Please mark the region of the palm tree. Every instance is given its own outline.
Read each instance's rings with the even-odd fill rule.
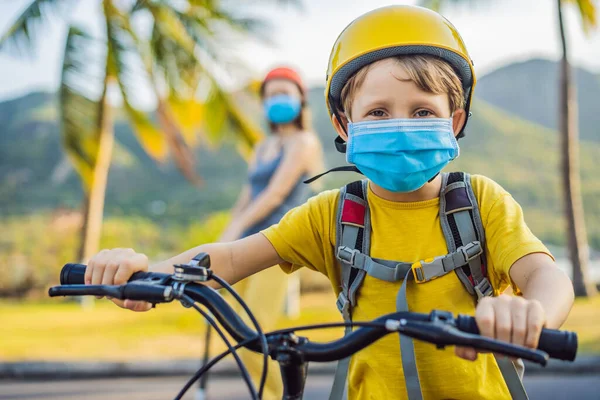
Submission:
[[[261,130],[242,111],[229,93],[221,87],[215,73],[221,60],[215,50],[221,31],[252,32],[261,26],[262,20],[238,17],[212,0],[169,1],[165,0],[140,0],[123,5],[123,1],[101,0],[104,34],[103,41],[92,37],[84,28],[71,25],[66,38],[59,93],[60,118],[64,147],[81,179],[85,195],[84,212],[79,259],[86,260],[98,250],[100,238],[106,187],[114,143],[114,113],[109,98],[109,92],[116,88],[121,96],[125,112],[141,145],[149,155],[159,162],[165,162],[169,149],[174,155],[175,164],[190,182],[197,184],[201,182],[195,171],[193,154],[189,146],[196,144],[198,128],[209,138],[220,138],[229,127],[239,134],[242,147],[248,148],[262,135]],[[0,50],[16,50],[18,54],[32,51],[41,26],[52,13],[60,14],[76,3],[68,0],[34,0],[0,39]],[[157,99],[157,114],[159,129],[149,115],[135,107],[135,94],[141,79],[150,85]],[[152,18],[152,34],[149,42],[141,41],[131,22],[134,14],[148,12]],[[207,82],[207,90],[202,102],[196,100],[195,95],[199,82]],[[161,83],[167,90],[160,91]]]
[[[580,185],[579,164],[578,118],[577,111],[576,88],[573,83],[563,13],[563,7],[565,3],[573,3],[577,6],[582,22],[583,28],[586,33],[592,28],[597,27],[595,0],[557,0],[558,22],[560,33],[562,55],[560,65],[559,92],[560,115],[559,119],[561,160],[561,171],[567,226],[568,246],[573,272],[572,276],[575,294],[579,297],[587,297],[598,293],[595,284],[590,278],[588,264],[589,258],[589,253]],[[422,0],[421,5],[437,10],[447,3],[466,3],[474,0]]]
[[[559,122],[561,142],[561,166],[565,207],[568,230],[568,243],[570,256],[573,268],[573,280],[575,295],[581,297],[586,297],[597,294],[596,286],[590,278],[588,265],[589,253],[580,185],[579,162],[579,141],[576,87],[572,79],[572,70],[570,64],[563,12],[564,1],[557,0],[557,10],[560,33],[562,55],[560,65],[560,116]],[[585,33],[591,28],[596,26],[596,7],[593,0],[569,0],[578,6]]]

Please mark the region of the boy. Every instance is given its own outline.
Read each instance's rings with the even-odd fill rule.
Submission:
[[[333,48],[327,78],[326,98],[334,126],[340,137],[338,148],[343,150],[347,141],[347,159],[367,177],[368,220],[354,209],[338,215],[342,206],[340,190],[324,192],[288,213],[279,224],[251,237],[232,243],[202,245],[152,267],[153,271],[172,272],[172,264],[187,262],[199,252],[209,252],[215,273],[232,283],[277,263],[288,273],[304,266],[327,275],[336,293],[346,289],[340,262],[354,265],[354,257],[343,257],[340,242],[348,242],[345,232],[353,225],[370,235],[370,245],[362,249],[372,263],[382,259],[412,262],[448,254],[449,250],[440,216],[440,207],[449,207],[439,193],[447,184],[447,175],[440,175],[441,170],[459,154],[455,136],[461,136],[466,123],[475,80],[471,61],[457,31],[446,19],[431,11],[413,6],[392,6],[373,11],[358,18],[342,32]],[[417,312],[429,312],[433,309],[475,314],[482,335],[535,348],[542,326],[557,328],[563,323],[574,300],[570,279],[557,268],[550,253],[525,225],[520,205],[496,183],[482,176],[473,176],[464,185],[471,186],[478,208],[472,210],[471,219],[477,215],[485,232],[485,253],[471,256],[487,277],[460,275],[460,264],[431,280],[415,273],[415,283],[410,274],[394,279],[380,279],[373,272],[364,274],[350,317],[357,321],[370,320],[401,307]],[[450,350],[441,351],[428,344],[414,342],[414,351],[418,376],[417,387],[404,378],[397,337],[389,335],[353,356],[350,366],[348,393],[352,399],[398,399],[419,397],[421,391],[424,399],[509,398],[509,393],[493,355],[479,355],[472,349],[456,349],[457,358]],[[131,250],[117,249],[101,252],[90,261],[86,273],[86,283],[122,284],[136,271],[149,269],[146,257]],[[149,309],[147,304],[126,301],[122,306],[139,311]],[[509,284],[522,296],[501,295]],[[299,151],[311,151],[311,143],[300,145]],[[476,307],[471,292],[481,297]],[[421,272],[433,265],[423,261]],[[487,291],[480,283],[492,284]]]

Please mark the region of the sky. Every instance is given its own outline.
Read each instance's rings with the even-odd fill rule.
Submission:
[[[362,14],[375,8],[393,4],[415,4],[415,1],[351,0],[304,0],[302,8],[292,6],[274,7],[262,7],[272,25],[271,35],[274,45],[267,45],[252,41],[227,44],[237,56],[244,60],[251,69],[253,75],[259,78],[271,67],[283,64],[297,67],[310,85],[323,84],[330,50],[337,36],[346,25]],[[448,8],[442,12],[459,30],[475,63],[476,72],[478,76],[509,63],[536,57],[558,59],[560,47],[556,19],[555,0],[506,0],[490,1],[478,0],[466,6]],[[41,33],[35,58],[19,58],[13,55],[0,54],[0,99],[13,98],[33,90],[54,90],[58,84],[66,27],[65,21],[57,17]],[[600,75],[600,29],[587,35],[582,32],[580,21],[573,6],[568,6],[566,14],[566,22],[573,63]],[[71,11],[69,18],[97,32],[102,32],[98,12],[99,0],[80,0],[78,6]],[[4,32],[30,0],[0,1],[0,32]]]

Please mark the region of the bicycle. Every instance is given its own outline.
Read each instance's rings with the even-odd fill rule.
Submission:
[[[409,312],[394,312],[368,322],[336,323],[302,326],[265,333],[261,329],[251,312],[234,290],[210,269],[210,257],[202,252],[188,264],[176,265],[174,274],[136,272],[126,285],[83,285],[86,265],[76,264],[66,264],[61,271],[60,278],[61,285],[49,288],[49,296],[108,296],[119,299],[144,300],[154,305],[178,300],[186,307],[192,307],[202,314],[226,343],[228,350],[220,354],[201,367],[184,386],[174,400],[180,400],[191,386],[226,355],[233,354],[253,399],[260,399],[267,371],[266,366],[268,356],[278,361],[284,388],[283,400],[302,399],[309,362],[331,362],[346,358],[390,333],[397,333],[434,344],[440,349],[450,345],[459,345],[472,347],[530,361],[545,366],[549,357],[574,362],[578,344],[576,332],[543,329],[536,350],[480,336],[474,317],[462,315],[455,317],[449,312],[435,310],[428,314]],[[264,367],[258,392],[236,352],[241,346],[263,354]],[[327,343],[310,342],[306,337],[297,336],[295,332],[316,329],[345,326],[347,325],[359,328],[343,338]],[[202,283],[212,279],[230,292],[248,314],[257,331],[247,326],[218,292]],[[234,345],[230,343],[212,317],[195,303],[201,303],[238,344]]]

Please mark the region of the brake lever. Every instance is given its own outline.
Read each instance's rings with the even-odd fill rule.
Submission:
[[[546,352],[496,340],[478,335],[463,332],[449,324],[439,320],[426,322],[402,319],[393,327],[401,334],[429,342],[434,344],[439,348],[443,348],[448,345],[455,345],[472,347],[478,349],[502,354],[507,356],[524,359],[545,366],[547,363],[549,356]]]

